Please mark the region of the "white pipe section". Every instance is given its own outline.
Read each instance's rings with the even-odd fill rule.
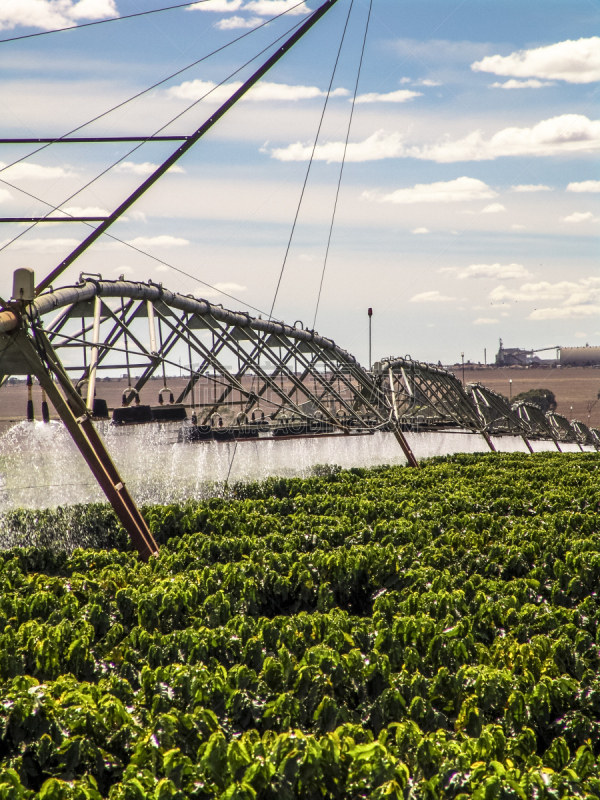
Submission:
[[[150,351],[153,355],[157,353],[154,308],[153,304],[151,300],[146,300],[147,309],[148,317],[149,333],[150,341]]]
[[[95,392],[96,374],[99,349],[98,347],[100,326],[100,322],[102,303],[100,296],[96,295],[94,306],[94,318],[92,338],[92,345],[89,374],[88,385],[87,400],[86,405],[88,410],[92,411]]]

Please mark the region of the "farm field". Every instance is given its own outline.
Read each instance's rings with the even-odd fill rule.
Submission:
[[[211,798],[250,800],[400,798],[480,800],[600,797],[600,683],[599,668],[600,476],[598,454],[488,454],[432,459],[419,470],[397,467],[343,471],[324,468],[311,479],[273,480],[237,488],[234,498],[143,509],[162,552],[145,565],[129,550],[106,506],[80,507],[71,517],[63,511],[5,513],[2,526],[21,529],[39,546],[0,552],[0,798],[80,799]],[[52,543],[73,545],[73,518],[86,544],[121,548],[60,551]]]

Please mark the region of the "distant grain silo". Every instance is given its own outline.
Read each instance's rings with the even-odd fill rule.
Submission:
[[[583,346],[583,347],[560,348],[560,366],[600,366],[600,347]]]

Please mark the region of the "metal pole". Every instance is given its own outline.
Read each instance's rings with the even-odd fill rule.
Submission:
[[[96,294],[94,309],[94,319],[92,339],[93,346],[91,352],[89,378],[88,382],[87,405],[88,410],[93,411],[93,405],[94,401],[97,366],[99,349],[98,349],[100,321],[102,302],[100,296]]]
[[[158,553],[158,547],[110,457],[91,420],[86,411],[85,404],[71,383],[47,338],[38,331],[38,336],[44,348],[46,363],[41,359],[32,342],[22,331],[14,334],[16,342],[48,396],[113,508],[119,520],[129,535],[141,558],[145,560]],[[66,396],[66,401],[52,379],[50,371],[55,374]]]
[[[369,332],[369,355],[368,359],[369,367],[369,371],[373,370],[372,369],[372,316],[373,312],[372,308],[368,308]]]
[[[512,379],[509,379],[509,399],[512,400]]]
[[[463,388],[465,385],[465,378],[464,359],[464,352],[461,352],[462,366],[462,380]]]

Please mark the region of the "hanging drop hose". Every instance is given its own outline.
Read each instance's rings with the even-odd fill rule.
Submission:
[[[327,244],[323,268],[319,288],[313,323],[313,330],[316,326],[316,322],[329,253],[333,229],[338,203],[345,162],[355,107],[359,83],[362,67],[371,14],[373,0],[370,0],[370,4],[364,36],[359,64],[348,125],[337,187]]]

